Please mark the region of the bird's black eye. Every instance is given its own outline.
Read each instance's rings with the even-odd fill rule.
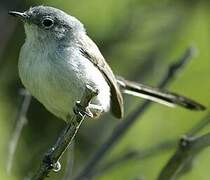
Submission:
[[[42,23],[43,27],[47,28],[51,28],[54,24],[54,20],[48,17],[44,19],[43,18]]]

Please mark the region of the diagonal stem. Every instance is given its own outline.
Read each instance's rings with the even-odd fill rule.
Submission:
[[[16,119],[15,124],[15,126],[12,135],[11,139],[9,142],[8,152],[7,169],[6,169],[8,174],[12,173],[11,172],[13,161],[15,153],[17,147],[18,141],[21,135],[22,130],[27,122],[27,118],[26,115],[30,105],[31,101],[31,95],[24,89],[25,90],[21,90],[21,92],[20,92],[23,97],[23,99],[20,105]]]
[[[46,178],[52,170],[56,171],[56,172],[60,170],[60,165],[58,161],[66,150],[68,146],[72,143],[76,134],[86,115],[84,111],[82,110],[86,110],[89,104],[93,97],[95,97],[98,93],[98,92],[89,86],[86,86],[86,88],[82,98],[81,99],[80,103],[78,104],[80,109],[79,112],[74,114],[69,120],[66,126],[59,137],[58,138],[55,144],[50,148],[46,154],[45,154],[40,167],[32,179],[35,180],[42,180]]]
[[[181,138],[179,142],[179,145],[176,151],[171,157],[161,171],[157,179],[160,180],[171,180],[176,179],[177,175],[181,175],[182,171],[190,164],[195,156],[201,151],[205,148],[210,146],[210,133],[208,133],[204,135],[196,137],[194,137],[194,135],[205,127],[210,121],[210,113],[208,113],[205,117],[194,126],[190,131],[186,133],[186,135]]]
[[[141,104],[131,113],[119,124],[115,127],[112,133],[108,138],[99,148],[95,153],[90,159],[84,167],[77,175],[75,178],[77,180],[85,179],[85,178],[89,177],[91,173],[97,165],[106,154],[119,140],[127,131],[139,117],[140,116],[146,111],[151,104],[150,102],[146,100]],[[181,57],[174,63],[170,65],[168,70],[166,74],[160,82],[158,86],[159,88],[163,88],[173,80],[175,76],[184,66],[192,56],[194,53],[194,48],[189,47]]]

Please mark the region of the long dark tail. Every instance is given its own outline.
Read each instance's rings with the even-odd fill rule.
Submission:
[[[126,80],[125,79],[121,77],[117,77],[118,84],[119,84],[121,88],[124,93],[140,97],[165,105],[172,107],[178,105],[185,108],[192,110],[203,110],[207,109],[202,105],[186,97],[180,95],[156,88],[148,86],[130,81]]]

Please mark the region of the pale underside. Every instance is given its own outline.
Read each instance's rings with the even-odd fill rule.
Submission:
[[[49,111],[61,119],[66,120],[67,115],[73,113],[73,107],[76,101],[80,100],[86,84],[88,84],[99,90],[98,96],[94,99],[92,103],[101,106],[103,111],[108,111],[110,107],[110,88],[107,82],[102,74],[97,67],[94,66],[92,62],[85,58],[78,49],[68,48],[64,50],[58,50],[54,51],[54,47],[49,47],[49,49],[46,49],[44,44],[36,43],[38,42],[31,43],[27,39],[21,50],[19,62],[19,71],[20,77],[24,85],[34,97],[38,99]],[[32,52],[35,50],[36,48],[36,52]]]

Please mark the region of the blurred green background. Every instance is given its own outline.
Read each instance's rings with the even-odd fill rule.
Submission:
[[[23,130],[18,144],[13,163],[12,171],[9,177],[6,172],[6,165],[8,157],[8,143],[14,130],[15,120],[21,101],[20,90],[22,86],[18,75],[17,66],[19,50],[24,41],[25,36],[22,24],[7,15],[8,10],[26,10],[31,6],[43,4],[59,8],[78,18],[84,23],[89,35],[97,44],[115,73],[136,81],[152,85],[157,84],[164,75],[169,64],[178,59],[185,51],[188,46],[192,45],[198,49],[195,57],[185,66],[167,88],[171,90],[193,98],[209,107],[210,101],[210,85],[209,81],[210,65],[210,56],[209,51],[210,43],[210,2],[203,0],[156,0],[76,0],[43,0],[37,1],[25,0],[1,0],[0,5],[0,180],[18,180],[30,176],[38,167],[44,153],[55,140],[65,123],[47,112],[34,98],[27,114],[28,122]],[[180,108],[172,109],[154,103],[135,124],[128,131],[103,160],[107,161],[133,149],[143,149],[164,141],[180,137],[203,117],[208,112],[192,112]],[[120,121],[113,118],[109,114],[105,114],[100,120],[85,121],[75,141],[73,174],[78,172],[99,146],[105,140]],[[151,156],[149,158],[130,160],[116,166],[93,178],[98,180],[139,179],[154,180],[176,148]],[[192,169],[179,179],[183,180],[209,180],[210,156],[210,149],[205,149],[193,162]],[[126,114],[132,111],[142,100],[134,97],[126,97],[125,102]],[[65,155],[62,159],[63,170],[57,174],[51,173],[49,179],[57,180],[62,179],[65,168]],[[210,131],[210,127],[208,125],[201,133]]]

